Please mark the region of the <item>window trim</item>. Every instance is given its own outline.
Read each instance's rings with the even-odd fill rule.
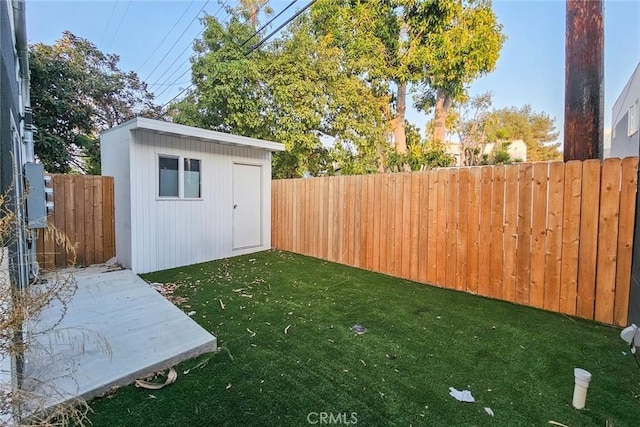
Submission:
[[[188,157],[182,155],[162,153],[156,153],[155,172],[155,193],[156,201],[200,201],[204,200],[202,196],[203,194],[203,181],[202,177],[203,167],[203,162],[202,158]],[[177,159],[178,163],[178,196],[160,196],[160,159],[162,158]],[[201,197],[185,197],[184,194],[184,159],[196,160],[199,162],[200,168],[199,191]]]
[[[640,106],[637,101],[631,104],[628,110],[627,125],[628,123],[627,132],[627,136],[631,136],[638,132],[640,127]]]

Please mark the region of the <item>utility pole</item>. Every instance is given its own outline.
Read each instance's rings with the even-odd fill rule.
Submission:
[[[574,160],[601,159],[603,154],[604,90],[604,39],[603,16],[603,0],[566,0],[566,40],[565,63],[565,102],[564,125],[564,161]]]

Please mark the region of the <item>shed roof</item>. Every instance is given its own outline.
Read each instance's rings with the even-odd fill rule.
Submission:
[[[285,151],[284,144],[280,143],[237,135],[194,127],[163,121],[139,117],[130,120],[108,130],[103,133],[124,129],[133,130],[145,130],[161,134],[167,134],[179,137],[189,137],[220,144],[243,146],[262,149],[270,151]]]

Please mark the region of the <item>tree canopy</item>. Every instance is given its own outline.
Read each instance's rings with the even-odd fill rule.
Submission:
[[[417,107],[427,110],[434,108],[434,123],[432,139],[444,142],[447,114],[453,102],[463,100],[466,95],[468,85],[478,78],[492,71],[496,66],[500,51],[506,38],[502,33],[502,29],[492,8],[492,0],[453,0],[425,1],[415,0],[413,12],[409,15],[409,21],[415,40],[414,66],[422,69],[423,73],[419,83],[419,93],[416,99]],[[434,14],[440,17],[437,25],[427,26],[433,19]]]
[[[559,150],[558,133],[555,129],[554,119],[544,112],[536,112],[529,104],[519,108],[515,107],[510,107],[492,111],[486,117],[485,131],[489,142],[506,142],[520,139],[524,141],[527,147],[527,161],[561,160],[562,156]]]
[[[211,16],[207,18],[203,39],[196,43],[196,56],[193,61],[193,88],[185,99],[172,106],[169,113],[176,122],[257,137],[277,140],[285,144],[287,151],[276,155],[274,162],[274,176],[287,177],[331,173],[334,168],[349,173],[374,172],[377,168],[379,146],[384,143],[384,121],[389,102],[386,93],[378,93],[374,82],[363,79],[356,73],[349,72],[352,68],[343,51],[330,45],[325,38],[315,38],[312,22],[306,14],[292,24],[282,38],[271,44],[269,49],[249,52],[241,43],[254,33],[252,26],[235,15],[224,25]]]
[[[493,67],[503,40],[488,1],[408,0],[373,2],[358,0],[319,0],[288,27],[282,36],[257,50],[249,50],[244,41],[254,35],[254,24],[237,12],[223,23],[212,17],[205,19],[206,28],[202,39],[196,42],[192,79],[193,87],[183,100],[171,106],[170,115],[176,122],[285,142],[288,151],[274,156],[274,175],[280,177],[327,174],[338,168],[344,173],[369,173],[400,165],[405,170],[450,164],[441,144],[408,141],[405,116],[407,88],[410,83],[445,89],[455,95],[477,76]],[[445,51],[464,42],[466,47],[447,53],[452,64],[448,70],[433,64],[438,61],[437,41]],[[446,87],[445,73],[456,80]],[[467,32],[455,25],[480,29]]]
[[[61,38],[52,45],[38,43],[30,45],[31,99],[37,131],[35,138],[35,153],[49,173],[67,173],[74,170],[86,173],[99,173],[99,133],[138,114],[150,114],[154,111],[153,96],[135,73],[122,71],[118,66],[119,59],[117,55],[103,53],[92,43],[69,32],[64,32]]]

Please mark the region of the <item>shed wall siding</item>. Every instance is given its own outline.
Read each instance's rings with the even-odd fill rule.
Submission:
[[[101,147],[102,175],[114,177],[115,234],[116,244],[116,260],[125,267],[131,268],[132,264],[131,241],[132,237],[131,220],[130,178],[129,173],[130,146],[129,142],[130,132],[127,130],[119,132],[109,132],[101,135]]]
[[[131,170],[131,222],[138,225],[131,231],[131,267],[133,271],[140,273],[165,269],[232,256],[242,252],[233,252],[233,202],[232,181],[233,163],[263,164],[263,246],[244,252],[251,252],[270,248],[270,152],[258,149],[217,144],[205,141],[183,138],[143,131],[132,131],[132,137],[130,166]],[[160,154],[172,155],[201,160],[201,200],[176,200],[158,199],[158,170],[157,159]]]

